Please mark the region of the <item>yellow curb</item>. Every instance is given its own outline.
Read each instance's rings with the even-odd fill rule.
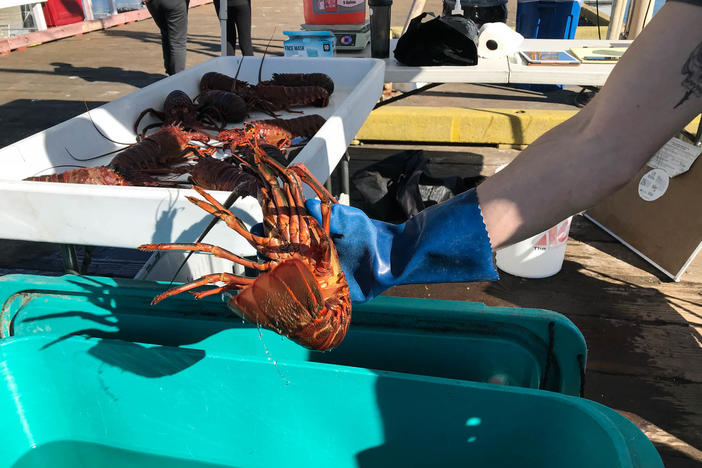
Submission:
[[[579,26],[576,30],[574,39],[579,40],[587,40],[606,39],[608,29],[608,25],[600,25],[600,32],[598,35],[597,26]]]
[[[388,141],[450,143],[496,145],[528,145],[547,131],[576,114],[577,110],[471,109],[448,107],[393,106],[373,110],[355,138],[362,141]],[[699,115],[684,128],[694,136],[700,121]]]
[[[533,110],[511,109],[472,109],[445,107],[394,106],[377,109],[372,112],[355,138],[361,140],[451,143],[524,145],[531,143],[548,130],[574,115],[577,110]]]

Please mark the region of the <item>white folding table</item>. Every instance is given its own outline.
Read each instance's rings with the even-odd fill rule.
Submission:
[[[555,84],[589,86],[603,86],[614,67],[615,63],[603,64],[584,63],[577,66],[538,66],[528,65],[519,54],[506,58],[509,69],[508,84],[520,83],[525,84]],[[519,50],[540,51],[566,51],[575,47],[603,48],[610,47],[627,47],[632,41],[589,40],[542,39],[525,39]]]
[[[602,86],[614,67],[614,64],[582,64],[577,66],[547,67],[528,66],[518,54],[510,57],[490,58],[480,58],[476,66],[407,66],[400,63],[394,58],[393,53],[398,39],[392,39],[390,45],[390,57],[385,59],[385,82],[402,83],[438,83],[543,84],[558,84],[592,86]],[[628,46],[632,41],[591,40],[538,39],[525,39],[519,50],[566,51],[574,47],[595,47]],[[350,53],[339,53],[338,57],[370,57],[370,45],[363,50]]]

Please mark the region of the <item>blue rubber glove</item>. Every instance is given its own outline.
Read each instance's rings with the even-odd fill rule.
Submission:
[[[330,228],[330,233],[339,254],[342,267],[348,281],[352,302],[364,302],[370,300],[392,286],[406,284],[450,282],[485,281],[498,279],[491,248],[474,188],[447,201],[424,210],[404,223],[396,225],[371,219],[360,209],[338,204],[332,206]],[[305,202],[308,212],[321,222],[320,201],[311,199]]]

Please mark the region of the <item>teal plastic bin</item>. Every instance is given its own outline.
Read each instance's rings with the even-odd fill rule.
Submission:
[[[584,399],[551,392],[309,362],[273,362],[261,358],[194,349],[140,345],[116,340],[73,337],[54,344],[48,334],[0,340],[0,445],[3,454],[0,465],[17,468],[146,467],[391,467],[561,467],[656,468],[663,466],[655,448],[635,426],[619,414],[603,406]]]
[[[273,332],[258,329],[234,316],[217,297],[197,301],[186,293],[172,297],[153,307],[148,303],[168,286],[160,283],[97,277],[9,275],[0,279],[0,338],[50,334],[57,341],[76,335],[161,345],[186,347],[216,353],[232,353],[284,362],[315,362],[543,389],[574,395],[581,395],[586,354],[585,340],[578,329],[562,315],[545,310],[489,307],[479,303],[384,297],[353,307],[351,328],[341,346],[329,352],[312,352]]]

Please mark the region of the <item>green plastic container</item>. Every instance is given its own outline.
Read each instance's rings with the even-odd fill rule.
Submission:
[[[75,335],[190,348],[214,352],[234,353],[286,362],[316,362],[542,389],[575,395],[580,395],[586,352],[585,341],[577,328],[562,315],[543,310],[488,307],[479,303],[381,297],[369,303],[353,306],[352,324],[346,338],[339,347],[329,352],[312,352],[270,331],[257,329],[233,316],[218,297],[197,301],[187,293],[167,299],[156,306],[149,306],[151,299],[166,288],[167,284],[96,277],[65,276],[61,278],[25,275],[11,275],[0,278],[0,337],[51,334],[58,340]]]
[[[655,468],[663,466],[653,445],[631,422],[606,407],[584,399],[551,392],[309,362],[273,362],[262,358],[193,349],[143,345],[115,340],[73,337],[54,344],[49,334],[7,339],[0,342],[0,465],[18,468],[145,467],[363,467],[416,466],[467,467],[626,467]]]

